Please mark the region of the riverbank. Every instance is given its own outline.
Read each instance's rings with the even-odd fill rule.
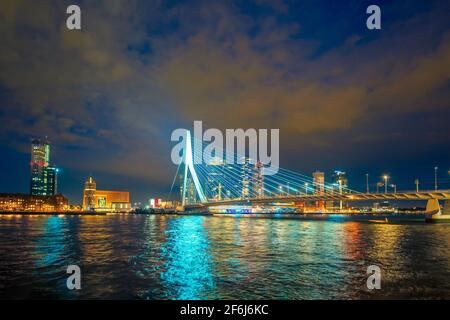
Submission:
[[[92,212],[74,211],[54,212],[41,212],[21,211],[2,211],[4,212],[0,212],[0,215],[24,215],[28,216],[33,215],[49,215],[53,216],[66,215],[70,216],[71,215],[75,216],[82,215],[89,215],[87,216],[94,215],[106,215],[109,213],[103,212]]]

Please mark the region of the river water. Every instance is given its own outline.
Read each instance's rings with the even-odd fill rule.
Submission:
[[[305,218],[242,216],[226,216],[113,215],[103,216],[36,216],[0,215],[0,298],[7,299],[80,299],[345,299],[450,298],[450,224],[426,224],[416,216],[389,217],[389,223],[373,223],[374,217],[353,217],[334,215],[325,217]],[[67,290],[67,265],[77,264],[81,270],[81,290]],[[381,271],[381,290],[369,290],[366,285],[367,269],[371,265],[379,266]]]

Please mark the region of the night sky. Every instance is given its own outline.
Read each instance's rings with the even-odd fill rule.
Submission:
[[[383,173],[388,173],[398,189],[414,189],[414,178],[420,178],[422,188],[433,189],[434,166],[438,166],[439,180],[442,187],[450,188],[450,89],[450,1],[440,1],[277,1],[259,0],[237,1],[35,1],[1,0],[0,5],[0,192],[29,192],[30,138],[47,136],[52,143],[52,162],[60,168],[59,189],[73,203],[80,203],[84,179],[92,173],[99,189],[130,190],[133,202],[146,200],[151,196],[166,197],[176,170],[170,159],[170,133],[178,127],[191,128],[194,120],[202,120],[205,128],[280,128],[280,167],[308,174],[318,169],[325,171],[327,179],[333,169],[347,170],[350,188],[365,191],[365,174],[370,173],[371,189]],[[66,6],[79,3],[82,13],[82,31],[71,31],[66,28]],[[366,7],[377,3],[382,9],[382,30],[366,29]]]

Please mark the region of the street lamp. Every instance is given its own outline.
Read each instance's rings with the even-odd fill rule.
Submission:
[[[417,179],[415,180],[416,188],[416,192],[419,192],[419,179]]]
[[[383,175],[384,182],[385,186],[385,195],[387,192],[387,182],[389,177],[387,175]]]
[[[438,167],[436,166],[434,167],[435,179],[435,190],[436,192],[438,188],[437,179],[437,173]]]
[[[397,189],[396,191],[396,184],[391,184],[390,187],[394,189],[394,193],[396,193]]]
[[[369,193],[370,193],[369,186],[369,175],[370,174],[366,173],[366,192]]]

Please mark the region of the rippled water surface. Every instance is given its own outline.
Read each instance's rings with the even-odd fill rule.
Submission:
[[[428,224],[417,221],[402,220],[387,224],[373,223],[363,218],[301,219],[242,217],[128,215],[107,216],[0,216],[0,298],[17,299],[27,298],[90,299],[329,299],[406,298],[450,298],[450,224]],[[366,270],[369,265],[378,265],[382,271],[382,290],[370,291],[366,289]],[[81,291],[69,291],[66,286],[66,267],[74,263],[81,268]]]

